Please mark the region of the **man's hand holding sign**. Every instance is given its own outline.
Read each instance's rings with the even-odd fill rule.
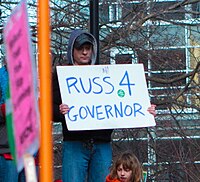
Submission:
[[[148,94],[143,66],[142,64],[136,64],[132,65],[128,64],[129,65],[112,65],[78,66],[58,66],[57,69],[58,76],[61,94],[63,104],[60,105],[60,112],[65,115],[67,126],[69,130],[87,130],[102,129],[125,128],[131,128],[142,127],[155,126],[155,121],[153,116],[155,116],[155,105],[151,105]]]

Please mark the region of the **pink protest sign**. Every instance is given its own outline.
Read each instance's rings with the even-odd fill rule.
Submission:
[[[34,86],[33,70],[32,63],[32,55],[31,51],[29,30],[26,3],[25,1],[22,1],[16,8],[10,17],[5,27],[4,32],[4,38],[6,46],[7,62],[8,66],[10,87],[11,101],[13,121],[13,132],[15,144],[15,154],[17,162],[22,161],[23,155],[28,152],[34,154],[38,150],[39,126],[37,108],[37,98],[35,97]],[[24,164],[20,164],[21,167]]]

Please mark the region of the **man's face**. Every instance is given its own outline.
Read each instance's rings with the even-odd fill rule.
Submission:
[[[92,51],[92,45],[88,43],[87,43],[85,44],[84,44],[78,48],[74,48],[73,50],[73,54],[74,64],[77,65],[86,65],[90,64],[92,53],[93,49]]]

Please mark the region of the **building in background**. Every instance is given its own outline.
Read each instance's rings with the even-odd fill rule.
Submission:
[[[99,14],[100,64],[126,64],[143,63],[145,70],[147,79],[147,83],[152,103],[157,104],[158,116],[156,117],[157,127],[151,128],[116,130],[113,134],[113,141],[114,155],[117,150],[132,149],[137,155],[143,163],[144,167],[147,171],[148,181],[196,181],[200,180],[200,158],[199,154],[200,146],[200,129],[199,125],[200,117],[200,65],[200,1],[194,1],[163,0],[151,1],[120,0],[99,0]],[[61,1],[55,0],[50,0],[51,12],[51,31],[52,29],[51,44],[52,66],[62,64],[67,61],[66,56],[68,37],[72,29],[77,28],[82,28],[89,29],[90,9],[90,1],[82,0]],[[53,130],[54,140],[54,145],[55,179],[61,176],[61,125],[56,123]],[[37,2],[34,0],[28,2],[29,19],[32,30],[32,34],[33,48],[37,59],[37,34],[36,29],[37,21],[36,17],[37,7]],[[1,39],[2,37],[2,29],[11,9],[20,1],[5,1],[1,0],[0,3],[1,16],[0,21]],[[1,57],[5,54],[2,40],[1,43]]]

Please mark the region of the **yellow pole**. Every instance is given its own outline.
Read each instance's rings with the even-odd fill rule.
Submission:
[[[38,0],[38,49],[39,55],[38,60],[39,58],[39,69],[40,91],[40,97],[39,101],[40,109],[40,116],[41,128],[39,156],[40,166],[40,170],[39,174],[40,182],[51,182],[53,179],[53,175],[52,171],[53,171],[52,165],[53,161],[52,156],[53,158],[52,145],[52,128],[51,124],[52,118],[52,112],[51,83],[51,70],[50,47],[50,17],[49,4],[48,0]]]

